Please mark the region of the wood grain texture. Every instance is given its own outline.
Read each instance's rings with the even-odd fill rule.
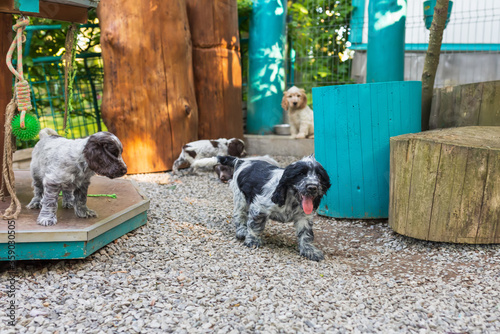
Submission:
[[[462,126],[500,126],[500,81],[491,81],[435,89],[430,120],[430,129],[446,128]]]
[[[117,135],[123,143],[124,147],[123,157],[128,166],[129,173],[144,173],[170,170],[173,162],[178,156],[184,144],[197,139],[198,121],[198,112],[194,88],[194,79],[192,67],[191,37],[187,17],[185,0],[163,1],[159,0],[145,1],[132,1],[108,0],[100,2],[98,8],[101,30],[101,41],[104,66],[104,88],[102,108],[103,119],[109,130]]]
[[[196,98],[198,103],[199,119],[198,135],[200,139],[230,138],[234,137],[243,138],[242,89],[240,47],[238,32],[237,1],[233,0],[186,0],[193,45],[193,66],[195,81]]]
[[[391,138],[391,187],[389,224],[398,233],[419,239],[446,242],[479,244],[500,242],[499,220],[500,216],[500,188],[498,181],[500,170],[500,127],[461,127],[450,129],[436,130],[415,134],[403,135]]]

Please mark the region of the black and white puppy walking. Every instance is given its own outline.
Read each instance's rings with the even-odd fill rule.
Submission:
[[[40,140],[35,146],[32,153],[32,159],[30,167],[35,195],[26,208],[33,209],[42,208],[36,222],[40,225],[48,226],[57,224],[56,214],[57,210],[59,192],[63,193],[62,204],[63,208],[74,208],[76,216],[82,218],[97,217],[96,213],[87,207],[87,193],[91,178],[95,173],[111,178],[121,177],[127,173],[127,167],[121,156],[123,148],[119,139],[114,135],[108,132],[99,132],[83,139],[70,140],[60,136],[52,129],[46,128],[39,133]]]
[[[241,240],[249,247],[260,247],[262,243],[261,235],[269,218],[283,223],[293,222],[295,226],[300,255],[318,262],[324,258],[323,253],[312,244],[314,239],[312,214],[318,207],[321,199],[331,186],[329,177],[325,169],[317,162],[313,156],[309,156],[291,164],[283,169],[264,161],[256,160],[244,160],[226,156],[218,156],[214,161],[234,168],[234,174],[230,186],[233,192],[234,200],[233,220],[236,228],[236,237]]]

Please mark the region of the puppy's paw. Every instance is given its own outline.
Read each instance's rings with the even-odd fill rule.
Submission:
[[[41,202],[40,204],[40,200],[36,199],[32,199],[30,203],[26,206],[29,209],[41,209],[42,207]]]
[[[261,247],[262,243],[263,242],[259,239],[253,238],[255,237],[249,237],[248,234],[245,240],[244,245],[250,248],[257,248]]]
[[[65,201],[63,200],[62,204],[62,208],[69,209],[74,208],[74,203],[70,201]]]
[[[43,226],[51,226],[56,224],[57,223],[57,219],[55,215],[53,216],[38,216],[37,220],[37,224]]]
[[[301,133],[298,134],[293,137],[296,139],[302,139],[306,138],[306,135]]]
[[[322,251],[311,245],[307,245],[309,246],[300,247],[300,255],[305,257],[310,260],[314,261],[318,261],[318,262],[324,259],[324,256]]]
[[[77,217],[82,218],[90,218],[97,217],[97,213],[93,210],[90,209],[86,207],[84,208],[79,208],[75,210],[75,213]]]
[[[244,226],[239,226],[236,231],[236,238],[239,240],[244,240],[246,237],[248,233],[248,231],[246,227]]]

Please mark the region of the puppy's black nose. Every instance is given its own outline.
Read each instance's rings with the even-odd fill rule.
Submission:
[[[127,172],[127,167],[122,167],[120,171],[121,171],[122,174],[126,174]]]
[[[297,102],[293,102],[293,105],[296,106],[297,104]]]
[[[307,185],[306,188],[309,193],[316,193],[318,190],[318,186],[316,185],[309,184],[311,185]]]

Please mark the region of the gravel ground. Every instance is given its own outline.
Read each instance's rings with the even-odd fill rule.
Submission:
[[[220,182],[210,173],[168,179],[168,173],[132,176],[151,199],[148,224],[117,240],[85,260],[29,262],[18,263],[19,278],[17,284],[18,321],[15,328],[6,326],[7,300],[4,287],[8,276],[5,263],[0,265],[0,333],[7,333],[277,333],[500,333],[500,246],[475,246],[424,242],[394,234],[385,221],[365,221],[339,220],[316,216],[315,221],[316,245],[325,252],[325,260],[319,263],[300,258],[292,225],[272,222],[266,227],[263,248],[248,249],[235,239],[231,222],[232,198],[228,185]],[[280,163],[287,164],[293,160],[289,157],[275,157]]]

